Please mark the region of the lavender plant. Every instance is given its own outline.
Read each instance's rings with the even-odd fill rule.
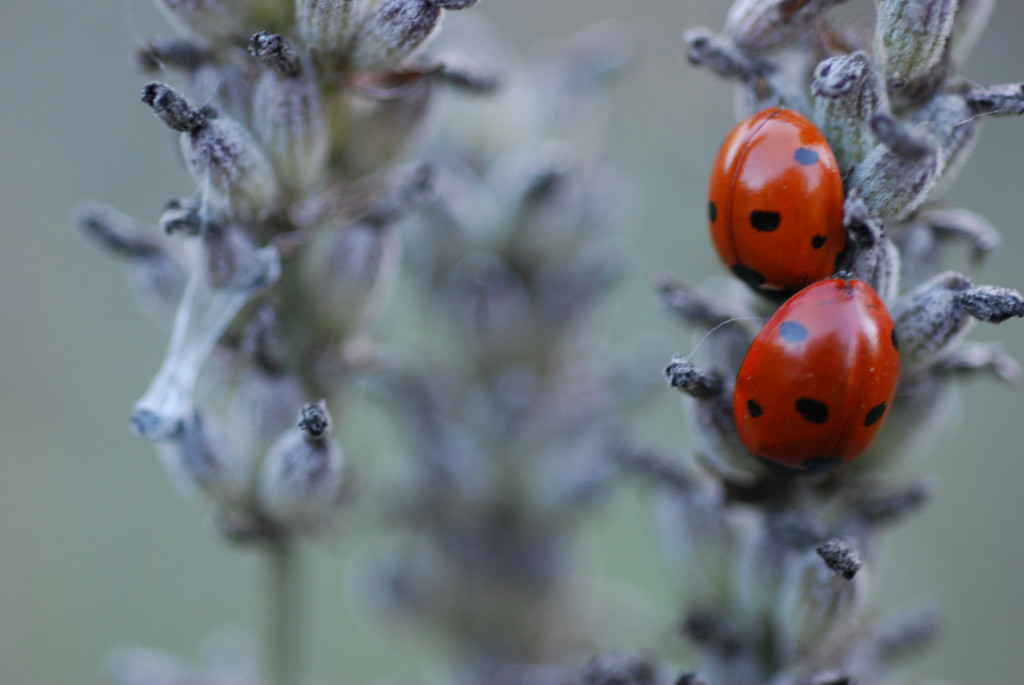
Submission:
[[[403,151],[418,134],[437,85],[448,82],[467,90],[488,90],[490,81],[418,56],[447,12],[473,5],[465,0],[221,1],[158,2],[187,37],[155,40],[137,55],[142,69],[177,72],[186,92],[158,80],[145,86],[141,97],[163,123],[179,134],[183,160],[198,187],[194,196],[169,200],[159,220],[162,231],[154,235],[105,205],[87,204],[76,211],[84,232],[122,260],[141,306],[171,331],[164,362],[130,416],[134,431],[156,444],[164,465],[181,488],[200,494],[210,503],[219,531],[229,540],[257,547],[267,558],[271,606],[266,639],[267,683],[300,682],[297,547],[300,540],[331,531],[353,488],[328,405],[342,406],[347,385],[373,359],[369,335],[396,276],[399,245],[393,226],[397,217],[426,191],[427,176],[422,168],[401,168]],[[147,652],[127,651],[112,660],[114,681],[139,684],[170,677],[164,663]],[[207,683],[213,676],[198,671],[185,680]]]
[[[681,626],[700,657],[700,674],[687,674],[681,682],[802,684],[904,682],[893,668],[901,659],[927,645],[938,624],[933,608],[911,608],[894,616],[876,617],[866,608],[884,531],[926,502],[933,484],[898,474],[909,455],[925,450],[937,424],[948,421],[955,378],[989,373],[1005,381],[1020,381],[1021,368],[995,344],[964,342],[973,321],[997,322],[1024,315],[1024,300],[1017,291],[979,284],[956,272],[932,274],[947,242],[955,237],[980,258],[998,244],[998,233],[972,211],[945,208],[941,199],[972,148],[981,114],[1014,112],[1015,106],[999,99],[1014,87],[977,88],[956,74],[985,21],[993,3],[878,0],[874,32],[850,30],[829,21],[827,13],[834,1],[741,0],[732,6],[722,33],[696,28],[686,34],[690,60],[738,83],[737,107],[743,117],[771,106],[793,109],[809,117],[826,136],[844,172],[846,247],[837,266],[842,277],[861,279],[875,288],[892,312],[901,360],[899,387],[881,435],[859,460],[828,472],[786,472],[758,462],[738,438],[732,398],[735,377],[761,323],[777,305],[737,282],[717,282],[698,289],[666,276],[658,282],[663,304],[701,340],[694,353],[674,358],[666,370],[672,385],[685,392],[696,445],[695,464],[659,464],[655,474],[663,486],[660,520],[663,541],[688,600]]]

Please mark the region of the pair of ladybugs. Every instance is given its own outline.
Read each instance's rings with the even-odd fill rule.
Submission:
[[[736,380],[732,407],[740,438],[751,453],[776,463],[802,470],[820,470],[854,459],[866,449],[881,427],[894,398],[899,372],[898,343],[891,318],[877,293],[865,282],[830,277],[845,243],[843,216],[844,189],[838,165],[826,140],[809,120],[790,110],[770,108],[737,125],[724,142],[712,170],[708,207],[711,235],[718,254],[735,275],[755,289],[766,294],[797,292],[778,309],[751,344]]]

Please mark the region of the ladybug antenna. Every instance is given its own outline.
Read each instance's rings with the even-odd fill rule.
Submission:
[[[757,321],[761,322],[765,321],[762,317],[751,316],[747,317],[733,317],[719,323],[705,333],[697,342],[692,350],[687,354],[682,356],[686,358],[692,357],[709,337],[719,329],[729,324],[740,321]]]

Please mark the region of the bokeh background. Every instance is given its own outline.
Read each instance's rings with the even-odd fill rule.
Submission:
[[[32,0],[1,0],[0,22],[4,64],[0,71],[0,684],[34,685],[99,682],[101,659],[114,644],[129,640],[192,656],[205,636],[225,625],[258,625],[258,559],[218,542],[200,506],[175,493],[149,446],[128,434],[127,412],[158,366],[166,340],[136,310],[114,264],[80,239],[69,221],[69,208],[81,198],[99,198],[143,220],[155,220],[166,198],[190,193],[194,187],[176,161],[173,139],[138,100],[145,77],[132,70],[129,55],[148,36],[171,32],[148,0],[43,3]],[[639,40],[636,62],[617,87],[609,139],[610,153],[634,173],[646,199],[644,219],[631,233],[636,252],[628,280],[597,326],[596,334],[622,343],[641,338],[668,354],[684,351],[685,339],[658,310],[646,276],[661,267],[694,281],[719,273],[704,227],[706,172],[719,142],[733,123],[732,88],[685,64],[681,30],[699,24],[720,28],[728,3],[724,0],[483,0],[473,13],[492,16],[523,49],[605,18],[627,19]],[[934,503],[891,536],[885,567],[874,570],[880,608],[932,595],[944,608],[948,625],[941,645],[911,668],[917,674],[964,683],[1015,683],[1024,668],[1024,496],[1024,393],[992,383],[978,381],[964,388],[962,419],[928,456],[908,466],[910,474],[936,473],[943,484]],[[307,557],[309,638],[307,644],[313,674],[325,681],[357,684],[412,674],[436,658],[429,641],[379,622],[359,606],[350,576],[366,537],[355,529],[350,537]],[[586,556],[611,587],[631,586],[653,606],[629,631],[634,645],[669,646],[675,606],[670,580],[655,551],[642,491],[628,489],[584,528]],[[950,195],[950,203],[980,211],[1003,231],[1004,244],[977,279],[1024,289],[1024,120],[987,121],[975,154]],[[981,84],[1024,79],[1024,4],[1003,2],[965,72]],[[665,388],[640,419],[641,429],[664,444],[685,447],[677,398]],[[978,326],[973,337],[1002,340],[1017,359],[1024,359],[1024,321],[1011,321],[998,328]],[[386,425],[373,424],[347,448],[367,464],[388,438]],[[381,335],[401,340],[402,322],[391,318]],[[847,17],[870,11],[873,2],[850,0]],[[950,264],[966,266],[956,253]]]

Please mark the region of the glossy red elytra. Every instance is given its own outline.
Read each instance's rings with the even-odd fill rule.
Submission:
[[[834,273],[836,259],[846,243],[842,220],[844,193],[838,164],[825,138],[809,120],[792,110],[774,108],[762,111],[739,124],[728,136],[720,149],[711,173],[708,212],[712,240],[721,259],[737,277],[761,292],[793,292]]]
[[[898,344],[892,320],[879,296],[868,284],[858,280],[829,279],[805,288],[782,305],[758,334],[747,352],[736,381],[733,408],[740,439],[751,453],[787,467],[808,471],[820,471],[854,459],[868,447],[882,425],[894,398],[899,374]]]

